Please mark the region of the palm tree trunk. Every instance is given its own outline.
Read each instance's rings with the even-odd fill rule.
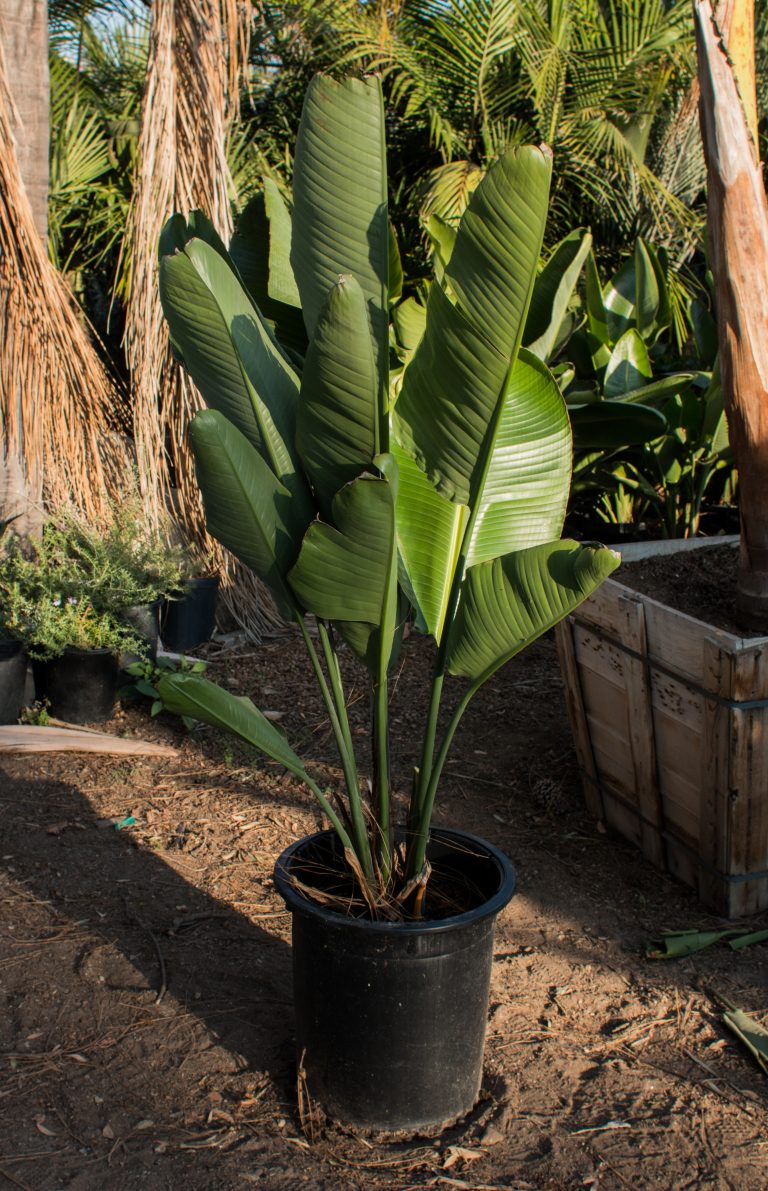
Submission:
[[[768,633],[768,377],[768,206],[755,139],[750,129],[754,107],[754,58],[750,59],[753,0],[726,0],[724,16],[731,20],[727,51],[708,0],[695,0],[694,7],[701,92],[701,125],[708,171],[708,225],[710,260],[715,281],[722,382],[731,443],[739,474],[741,545],[737,594],[737,617],[745,628]]]
[[[38,231],[44,240],[47,235],[47,208],[49,169],[49,93],[47,0],[0,0],[0,35],[7,63],[12,64],[9,74],[9,84],[15,109],[11,114],[11,125],[19,167]]]

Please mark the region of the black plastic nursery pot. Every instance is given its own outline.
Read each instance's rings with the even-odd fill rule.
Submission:
[[[496,916],[515,893],[515,871],[503,853],[485,841],[463,832],[434,828],[428,851],[433,880],[471,888],[473,908],[452,916],[394,923],[346,916],[311,899],[294,886],[293,879],[327,890],[326,874],[344,869],[336,835],[329,831],[305,838],[286,849],[275,864],[275,883],[292,914],[294,991],[297,1059],[309,1093],[334,1120],[360,1128],[385,1131],[415,1131],[447,1125],[472,1109],[480,1091]]]
[[[10,640],[0,640],[0,724],[6,725],[16,723],[21,709],[24,704],[25,687],[27,670],[27,656],[21,642]]]
[[[83,649],[68,647],[61,656],[43,661],[33,660],[36,700],[47,700],[49,713],[56,718],[72,723],[102,722],[110,718],[114,708],[118,677],[118,661],[116,655],[108,649]]]
[[[127,606],[120,611],[120,619],[132,627],[145,644],[145,656],[154,660],[156,658],[159,638],[159,619],[162,600],[158,599],[153,602],[144,604]],[[123,664],[137,660],[137,654],[123,654]]]
[[[211,639],[214,629],[219,580],[218,574],[187,580],[183,583],[183,594],[177,599],[166,601],[161,620],[160,636],[166,649],[181,653],[193,649]]]

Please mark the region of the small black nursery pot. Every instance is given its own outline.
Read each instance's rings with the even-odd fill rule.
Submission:
[[[118,678],[118,661],[116,655],[109,649],[84,649],[68,647],[61,656],[43,661],[35,660],[33,666],[37,701],[47,701],[50,714],[56,718],[72,723],[103,722],[111,717],[114,707]]]
[[[181,598],[166,601],[161,621],[161,639],[166,649],[181,653],[193,649],[210,640],[214,630],[219,580],[218,574],[184,581]]]
[[[27,670],[27,656],[21,642],[10,640],[0,640],[0,724],[12,724],[16,722],[24,702],[25,686]]]

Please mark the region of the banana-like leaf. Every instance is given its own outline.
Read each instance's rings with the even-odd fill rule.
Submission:
[[[467,573],[457,616],[452,629],[448,652],[450,672],[480,684],[508,660],[575,609],[619,564],[620,556],[609,549],[565,540],[541,545],[505,556],[472,568]]]
[[[616,398],[639,388],[652,379],[652,366],[644,340],[635,328],[630,328],[623,334],[614,347],[606,368],[604,384],[605,398]]]
[[[389,231],[388,277],[388,301],[390,305],[399,301],[402,295],[404,276],[400,249],[396,232],[391,220],[388,225]]]
[[[177,673],[164,675],[158,680],[157,689],[164,706],[175,714],[187,716],[233,733],[271,758],[299,777],[306,779],[305,768],[301,760],[288,744],[283,735],[255,706],[249,699],[231,694],[204,678],[189,674]]]
[[[426,325],[426,307],[415,298],[410,297],[396,306],[392,314],[398,355],[404,362],[408,362],[421,341]]]
[[[548,199],[552,166],[551,153],[540,148],[516,146],[507,151],[489,171],[476,190],[462,219],[446,274],[464,313],[477,332],[488,336],[508,359],[512,359],[521,341],[531,299],[548,210]]]
[[[219,410],[243,433],[274,471],[275,475],[307,510],[309,520],[311,505],[304,480],[295,457],[295,418],[298,399],[298,379],[250,299],[231,265],[207,243],[195,238],[187,243],[184,250],[163,258],[160,267],[160,291],[164,312],[174,341],[180,345],[186,367],[209,407]]]
[[[600,346],[605,347],[609,342],[608,317],[603,298],[603,290],[598,271],[594,253],[590,252],[587,258],[585,270],[585,292],[588,330]],[[602,363],[603,367],[608,357],[606,351],[606,357]]]
[[[253,196],[239,216],[229,248],[229,254],[248,293],[264,318],[274,330],[278,342],[292,353],[302,357],[306,351],[308,342],[301,309],[296,305],[277,300],[271,295],[270,276],[273,253],[284,268],[282,253],[287,249],[283,242],[273,248],[271,224],[267,214],[265,190]],[[290,268],[290,260],[284,263]]]
[[[381,626],[390,625],[393,633],[397,619],[397,557],[395,527],[395,485],[385,478],[368,474],[355,479],[336,494],[332,504],[333,525],[317,522],[310,525],[301,547],[297,563],[289,573],[289,581],[301,604],[319,618],[343,624],[363,625],[367,627],[348,639],[360,656],[368,654],[370,634]],[[377,455],[375,464],[383,468],[385,458]],[[381,645],[389,653],[390,647]]]
[[[341,274],[353,274],[366,296],[376,349],[377,365],[384,372],[388,347],[388,279],[390,238],[388,216],[383,104],[379,79],[348,79],[338,82],[326,76],[315,76],[307,90],[295,152],[292,263],[300,293],[306,326],[311,338],[327,293]]]
[[[398,483],[396,501],[396,519],[397,539],[401,562],[401,580],[422,616],[426,630],[439,642],[442,634],[450,590],[458,560],[469,511],[466,506],[449,501],[439,495],[425,474],[411,458],[396,444],[391,447],[398,466]]]
[[[544,363],[526,349],[521,349],[509,377],[497,430],[482,485],[475,498],[475,519],[467,554],[467,565],[472,566],[508,553],[555,539],[561,532],[568,498],[572,457],[572,439],[569,418],[560,389]]]
[[[668,423],[663,413],[651,406],[616,400],[603,400],[579,406],[569,405],[573,434],[574,446],[577,451],[592,450],[608,450],[626,446],[639,445],[655,440],[668,431]]]
[[[481,484],[496,437],[509,374],[519,346],[534,280],[546,213],[551,166],[550,158],[535,148],[513,148],[493,166],[474,193],[463,218],[446,275],[458,299],[455,306],[441,286],[433,285],[428,299],[426,332],[407,370],[394,414],[395,439],[416,460],[443,497],[468,505]]]
[[[556,246],[535,282],[523,338],[523,342],[530,351],[545,362],[550,358],[557,342],[560,330],[586,258],[591,253],[592,237],[588,231],[580,228],[574,230]]]
[[[637,329],[644,338],[648,337],[656,326],[661,304],[661,295],[659,281],[646,245],[638,238],[635,243],[634,253],[635,273],[635,316]]]
[[[606,314],[608,337],[609,341],[615,343],[635,322],[635,301],[636,297],[634,256],[625,262],[603,289],[603,302]]]
[[[294,307],[301,308],[301,300],[291,264],[292,226],[291,215],[277,185],[273,179],[266,177],[263,184],[266,216],[269,223],[269,261],[268,294],[274,300]]]
[[[377,451],[377,374],[365,296],[355,278],[347,276],[339,279],[329,292],[316,324],[304,366],[297,419],[296,444],[307,474],[325,512],[329,510],[334,495],[370,463]]]
[[[196,461],[198,482],[202,493],[208,531],[257,574],[269,587],[283,614],[289,618],[293,615],[295,602],[284,578],[296,559],[307,523],[296,516],[296,502],[244,435],[218,411],[206,410],[197,414],[191,425],[191,439]]]

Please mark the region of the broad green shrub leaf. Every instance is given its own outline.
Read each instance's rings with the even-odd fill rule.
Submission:
[[[402,579],[423,619],[426,630],[440,642],[451,587],[469,512],[468,507],[447,500],[438,494],[426,475],[402,449],[393,444],[392,451],[398,465],[398,483],[396,501],[397,541],[404,575]]]
[[[577,451],[590,450],[610,450],[625,446],[640,445],[657,439],[669,429],[667,420],[663,414],[654,408],[637,403],[629,403],[623,400],[603,400],[583,405],[569,405],[573,434],[574,446]]]
[[[308,342],[301,309],[298,305],[276,300],[271,293],[270,278],[271,259],[276,252],[280,259],[280,250],[285,251],[286,244],[273,249],[271,224],[267,214],[265,190],[253,196],[240,215],[230,245],[230,255],[248,293],[264,318],[273,329],[280,344],[295,355],[303,358]],[[284,263],[290,268],[290,260]]]
[[[498,425],[484,480],[475,500],[476,519],[468,550],[467,565],[472,566],[510,552],[549,541],[559,536],[564,520],[570,484],[572,453],[571,428],[565,404],[559,388],[545,364],[526,349],[521,349],[508,380]]]
[[[341,274],[353,274],[366,297],[376,350],[377,365],[384,370],[388,345],[388,283],[390,238],[388,216],[383,102],[378,78],[350,79],[339,82],[324,76],[315,76],[307,91],[296,146],[294,170],[292,265],[300,292],[307,331],[311,337],[327,294]]]
[[[635,263],[633,257],[625,262],[603,289],[603,300],[606,316],[608,339],[611,343],[616,343],[621,337],[635,323],[635,300],[636,296],[635,279]]]
[[[574,230],[555,247],[535,282],[523,338],[523,342],[530,351],[544,361],[548,360],[554,351],[567,310],[586,259],[591,252],[592,236],[586,229],[579,228]]]
[[[292,617],[294,601],[285,581],[286,572],[295,562],[307,523],[297,512],[297,503],[246,438],[219,411],[207,410],[197,414],[191,425],[191,439],[196,461],[198,482],[202,493],[207,527],[210,533],[263,580],[270,589],[283,615]]]
[[[616,398],[639,388],[652,379],[652,366],[645,343],[637,330],[632,327],[623,334],[614,347],[606,368],[604,384],[605,398]]]
[[[451,673],[465,677],[476,683],[482,682],[504,663],[556,624],[581,603],[620,563],[619,555],[607,549],[565,540],[544,544],[487,562],[470,569],[465,581],[458,613],[449,641],[449,668]]]
[[[377,452],[377,375],[365,297],[354,277],[339,278],[329,293],[319,315],[304,366],[297,419],[297,447],[306,471],[324,510],[328,510],[335,493],[368,466]]]
[[[369,474],[359,477],[341,489],[332,501],[332,525],[316,521],[310,526],[303,541],[297,562],[289,574],[289,583],[303,606],[318,617],[343,624],[348,622],[368,626],[350,642],[363,657],[367,651],[370,634],[386,622],[395,627],[397,592],[397,558],[395,528],[395,495],[392,484],[386,479]]]
[[[158,691],[164,705],[172,713],[192,718],[233,733],[271,758],[299,777],[306,779],[306,772],[302,761],[290,747],[282,734],[255,706],[249,699],[231,694],[207,679],[189,674],[165,674],[158,680]]]
[[[538,148],[514,148],[492,167],[473,195],[458,232],[447,275],[457,301],[455,306],[440,285],[431,286],[428,302],[426,331],[406,373],[394,415],[395,437],[445,497],[467,505],[480,485],[493,445],[508,378],[520,341],[534,281],[547,207],[551,162]]]
[[[193,238],[183,250],[162,258],[160,269],[160,290],[163,307],[173,340],[180,345],[186,367],[210,408],[217,409],[244,434],[273,470],[278,479],[310,511],[309,496],[295,457],[295,422],[299,380],[254,306],[230,264],[207,243]]]

